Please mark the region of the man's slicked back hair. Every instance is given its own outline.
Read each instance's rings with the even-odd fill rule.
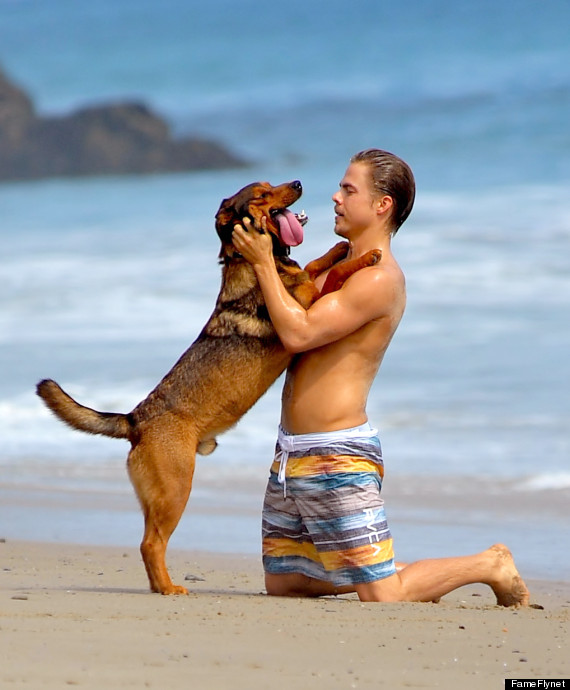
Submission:
[[[392,214],[392,234],[396,233],[399,228],[409,216],[415,200],[415,180],[411,168],[401,159],[392,153],[379,149],[372,148],[364,150],[356,154],[350,159],[350,163],[365,163],[370,169],[372,191],[376,195],[388,195],[393,199],[394,207]]]

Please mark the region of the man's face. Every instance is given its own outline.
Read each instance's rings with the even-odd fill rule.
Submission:
[[[370,173],[367,165],[363,163],[351,163],[347,169],[344,176],[339,185],[339,189],[332,197],[335,213],[335,223],[334,232],[347,240],[359,234],[359,231],[368,227],[375,221],[377,214],[377,199],[372,195]]]

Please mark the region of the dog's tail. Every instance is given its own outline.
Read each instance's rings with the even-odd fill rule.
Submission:
[[[37,386],[37,393],[53,413],[68,425],[78,430],[93,434],[98,434],[115,438],[128,438],[131,430],[128,415],[117,413],[103,413],[81,405],[70,396],[53,380],[47,379],[39,382]]]

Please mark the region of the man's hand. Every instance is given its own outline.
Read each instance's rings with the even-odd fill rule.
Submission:
[[[267,231],[267,225],[266,218],[262,217],[262,223],[263,233],[258,232],[252,225],[249,218],[243,219],[243,226],[239,224],[235,224],[232,236],[233,244],[239,253],[253,266],[259,266],[273,262],[272,245],[272,240],[270,235]]]

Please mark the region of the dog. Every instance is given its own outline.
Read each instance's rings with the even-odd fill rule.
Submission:
[[[215,218],[215,225],[221,244],[219,259],[222,266],[222,283],[213,313],[195,341],[149,395],[128,414],[95,411],[78,403],[50,378],[37,384],[37,393],[54,414],[71,427],[89,433],[130,440],[131,446],[127,461],[128,473],[144,514],[144,534],[140,548],[152,592],[166,594],[188,594],[188,589],[172,582],[165,562],[168,542],[184,511],[191,491],[196,454],[207,455],[217,447],[216,437],[237,423],[287,367],[292,357],[283,347],[273,327],[253,268],[237,251],[231,242],[234,226],[248,216],[253,231],[270,233],[277,270],[286,289],[306,309],[320,296],[340,288],[345,280],[357,270],[378,263],[382,252],[375,249],[357,260],[343,261],[348,251],[348,243],[340,242],[322,257],[309,263],[304,270],[289,258],[289,248],[303,241],[303,230],[300,219],[288,209],[302,194],[302,183],[295,181],[274,186],[264,181],[250,184],[222,202]],[[314,278],[330,268],[322,291],[315,286]]]

